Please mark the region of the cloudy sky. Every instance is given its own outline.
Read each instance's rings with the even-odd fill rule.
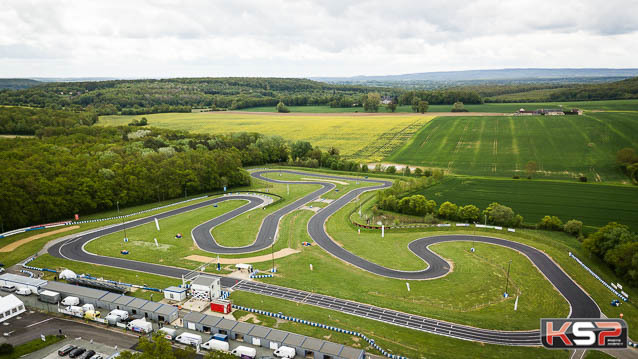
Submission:
[[[617,68],[638,67],[638,0],[507,0],[350,1],[346,0],[300,1],[273,0],[183,1],[159,0],[59,1],[1,0],[0,5],[0,77],[97,77],[258,76],[296,77],[374,75],[456,70],[533,67],[602,67]]]

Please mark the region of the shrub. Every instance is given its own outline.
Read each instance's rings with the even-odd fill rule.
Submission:
[[[579,179],[580,182],[587,182],[587,177],[585,176],[580,176]]]
[[[516,175],[515,176],[514,174],[513,179],[520,179],[520,176]]]
[[[539,227],[543,229],[552,230],[562,230],[563,228],[563,224],[561,220],[557,217],[555,216],[550,216],[548,215],[543,217],[539,224]]]
[[[285,104],[281,101],[276,105],[277,112],[282,113],[289,113],[290,111]]]
[[[567,221],[563,227],[564,232],[575,236],[580,237],[582,233],[583,222],[573,219],[568,221]]]
[[[8,355],[14,352],[14,346],[8,343],[4,343],[0,345],[0,355]]]

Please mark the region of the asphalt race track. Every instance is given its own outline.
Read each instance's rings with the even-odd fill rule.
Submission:
[[[430,265],[425,270],[410,272],[393,270],[370,262],[349,252],[336,244],[325,231],[324,225],[329,217],[363,192],[380,189],[390,186],[392,182],[357,178],[313,174],[310,176],[331,179],[371,182],[373,186],[355,189],[347,193],[312,216],[308,223],[308,232],[315,242],[325,250],[340,259],[362,269],[378,275],[404,280],[422,280],[433,279],[446,275],[450,267],[448,263],[428,248],[432,244],[451,241],[475,241],[499,245],[519,251],[528,257],[569,303],[571,308],[570,318],[600,318],[600,310],[594,301],[544,253],[532,247],[503,239],[481,236],[448,235],[420,238],[410,243],[408,247],[414,253]],[[239,281],[233,278],[221,277],[222,286],[229,288],[291,300],[431,333],[480,342],[507,345],[540,345],[539,331],[501,331],[476,328],[372,306],[318,294],[253,281]],[[270,247],[276,235],[279,222],[282,217],[334,188],[335,184],[318,181],[281,181],[264,177],[263,173],[309,174],[287,170],[261,170],[250,173],[255,178],[271,182],[295,184],[320,184],[320,189],[268,215],[263,222],[255,242],[249,246],[232,248],[218,245],[210,233],[212,228],[245,212],[263,205],[264,200],[256,196],[240,195],[220,197],[126,223],[127,228],[151,222],[156,218],[164,218],[232,199],[247,200],[247,204],[193,228],[192,234],[198,246],[204,250],[222,254],[248,253]],[[122,224],[102,228],[53,245],[48,250],[51,255],[78,261],[128,269],[179,278],[193,271],[185,269],[91,254],[84,251],[83,247],[87,242],[124,229]]]

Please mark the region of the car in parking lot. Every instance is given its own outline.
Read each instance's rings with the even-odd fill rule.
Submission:
[[[86,352],[86,349],[81,347],[78,347],[70,352],[69,354],[69,358],[77,358],[85,352]]]
[[[16,291],[16,287],[14,285],[8,284],[6,284],[2,286],[1,285],[0,290],[7,292],[14,292]]]
[[[85,355],[81,358],[86,359],[94,358],[92,357],[97,353],[93,350],[90,350],[85,353]]]
[[[61,356],[65,356],[69,354],[72,351],[78,347],[71,345],[70,344],[63,347],[58,350],[58,355]]]

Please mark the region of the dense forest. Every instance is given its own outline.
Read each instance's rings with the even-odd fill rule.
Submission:
[[[27,88],[35,86],[42,82],[34,80],[28,79],[14,79],[6,78],[4,79],[0,79],[0,89],[10,89],[14,90]]]
[[[122,80],[91,82],[68,82],[48,83],[22,90],[0,90],[0,105],[27,106],[78,111],[84,110],[102,115],[120,114],[127,115],[168,112],[190,112],[192,108],[211,108],[215,110],[233,110],[261,106],[275,106],[282,101],[286,106],[327,105],[338,107],[362,106],[368,93],[373,92],[396,99],[411,93],[413,98],[415,93],[396,88],[386,88],[331,84],[302,79],[262,78],[183,78],[179,79],[149,80]],[[452,104],[458,101],[466,103],[481,103],[481,98],[476,92],[459,90],[450,91],[439,90],[435,91],[418,91],[418,97],[433,104]]]
[[[33,135],[40,129],[47,127],[62,127],[67,128],[84,125],[89,126],[97,122],[98,118],[97,114],[93,112],[75,112],[46,109],[42,109],[15,107],[0,107],[0,134]]]

